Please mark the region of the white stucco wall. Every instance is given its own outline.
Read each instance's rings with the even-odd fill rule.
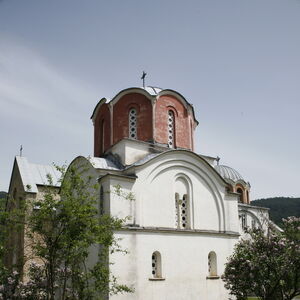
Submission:
[[[238,205],[239,213],[239,231],[241,235],[241,237],[243,237],[245,232],[243,227],[242,220],[242,216],[244,216],[245,220],[245,226],[250,229],[258,228],[262,228],[265,232],[267,232],[269,224],[269,209],[267,208],[260,207],[247,205],[239,203]]]
[[[234,244],[237,242],[239,229],[237,197],[226,193],[226,185],[211,168],[207,163],[194,157],[188,153],[174,154],[170,152],[148,162],[144,165],[129,169],[127,173],[135,173],[137,178],[133,180],[111,176],[105,180],[112,191],[114,185],[120,184],[125,195],[132,191],[136,200],[130,201],[113,193],[108,194],[106,199],[109,203],[110,214],[120,217],[131,216],[131,227],[117,233],[116,237],[121,239],[122,248],[128,250],[129,254],[113,254],[110,258],[112,273],[118,278],[118,282],[134,287],[136,293],[112,296],[111,299],[173,299],[196,299],[217,300],[228,299],[228,294],[221,279],[207,279],[208,273],[208,255],[211,250],[217,254],[218,275],[222,275],[227,257],[232,253]],[[190,208],[191,228],[187,230],[177,228],[175,220],[175,191],[182,195],[187,190],[189,194]],[[164,280],[151,280],[151,256],[154,251],[159,251],[162,259],[162,274]]]
[[[132,139],[122,139],[110,149],[110,152],[119,157],[122,164],[125,165],[130,165],[143,158],[150,153],[150,148],[154,148],[152,147],[148,143],[139,141]],[[161,147],[156,147],[159,148]]]
[[[142,226],[167,227],[175,228],[175,215],[176,211],[175,206],[176,180],[180,178],[184,179],[188,185],[189,195],[189,204],[191,229],[226,231],[238,232],[238,218],[237,201],[236,197],[228,196],[225,189],[226,185],[218,176],[210,166],[202,160],[198,160],[188,153],[184,154],[168,153],[149,161],[146,165],[135,168],[137,178],[132,187],[132,191],[135,195],[136,223]],[[125,206],[122,210],[126,210]],[[114,210],[110,211],[114,214]]]
[[[119,283],[131,286],[136,290],[133,294],[127,294],[111,296],[111,299],[116,300],[135,299],[152,300],[156,299],[163,300],[183,300],[194,299],[204,300],[228,300],[228,294],[224,287],[221,278],[215,279],[207,279],[208,273],[208,253],[213,250],[217,255],[218,276],[223,273],[225,260],[231,253],[238,237],[231,237],[219,235],[214,236],[207,234],[190,234],[171,232],[145,232],[141,231],[131,232],[125,231],[116,233],[116,238],[121,238],[121,246],[129,250],[129,254],[113,254],[109,259],[113,264],[111,267],[113,274],[117,276]],[[165,279],[161,281],[153,281],[148,279],[152,277],[151,255],[155,251],[160,251],[162,262],[162,277]]]

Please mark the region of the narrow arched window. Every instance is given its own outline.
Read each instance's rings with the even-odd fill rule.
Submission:
[[[247,226],[247,219],[246,214],[242,214],[241,217],[241,225],[243,230],[246,230]]]
[[[103,215],[104,211],[104,191],[102,185],[100,188],[100,192],[99,207],[99,211],[100,215]]]
[[[168,113],[168,146],[170,148],[174,148],[175,146],[175,119],[173,111],[169,110]]]
[[[186,179],[182,177],[178,177],[175,181],[175,227],[181,229],[190,229],[191,227],[191,223],[190,198],[191,198],[189,185]]]
[[[188,228],[189,219],[188,212],[188,198],[187,194],[185,194],[182,199],[180,215],[181,219],[181,224],[184,229]]]
[[[155,251],[152,255],[152,277],[155,278],[162,278],[162,274],[161,259],[161,254],[157,251]]]
[[[237,192],[239,195],[239,201],[240,203],[244,203],[243,191],[240,187],[239,189],[238,187]]]
[[[137,139],[137,112],[135,108],[131,108],[129,112],[129,138],[133,139]]]
[[[190,228],[190,223],[189,206],[189,202],[188,195],[186,194],[183,195],[181,199],[178,193],[175,193],[175,227],[183,229],[187,229]]]
[[[256,224],[256,220],[254,219],[251,220],[251,225],[252,229],[255,229],[257,227]]]
[[[179,218],[180,214],[179,210],[180,211],[179,195],[178,193],[175,193],[175,227],[178,228],[179,228],[180,223]]]
[[[217,276],[217,257],[215,252],[213,251],[211,251],[208,255],[208,275],[211,276]]]

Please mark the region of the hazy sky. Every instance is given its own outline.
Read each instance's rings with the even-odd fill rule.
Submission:
[[[99,99],[103,97],[113,97],[120,89],[141,85],[140,75],[144,69],[147,73],[146,84],[175,90],[184,95],[194,106],[199,125],[196,134],[196,152],[221,157],[221,163],[237,169],[252,186],[251,199],[273,196],[299,196],[300,176],[300,135],[300,0],[179,0],[118,0],[86,0],[25,0],[0,0],[0,190],[7,190],[9,183],[14,158],[23,144],[23,153],[31,162],[47,164],[69,162],[78,155],[93,155],[93,128],[90,116]]]

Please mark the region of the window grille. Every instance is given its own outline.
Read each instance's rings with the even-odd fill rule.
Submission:
[[[174,120],[174,115],[173,111],[169,110],[168,113],[168,147],[170,148],[174,148],[174,135],[175,131]]]
[[[157,257],[156,253],[153,253],[152,256],[152,273],[153,277],[156,277],[157,275]]]
[[[211,251],[208,255],[208,272],[209,276],[217,276],[217,260],[216,253],[213,251]]]
[[[183,228],[187,228],[188,221],[187,208],[188,205],[187,200],[187,195],[184,195],[182,200],[181,209],[181,223]]]
[[[137,112],[135,108],[131,108],[129,112],[129,138],[136,139],[137,139]]]
[[[161,266],[161,256],[159,252],[157,251],[152,254],[152,274],[153,278],[160,278],[162,277]]]
[[[175,227],[178,228],[179,228],[179,214],[180,216],[179,209],[179,194],[177,193],[175,193]]]
[[[175,227],[178,228],[185,229],[189,228],[189,215],[188,211],[189,209],[188,196],[187,194],[183,195],[182,199],[179,198],[179,194],[177,193],[175,193]]]

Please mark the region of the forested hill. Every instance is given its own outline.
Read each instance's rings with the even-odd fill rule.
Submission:
[[[6,198],[7,194],[6,192],[2,191],[0,191],[0,199]]]
[[[265,207],[270,208],[270,212],[269,210],[271,220],[275,222],[276,224],[280,226],[282,222],[282,218],[286,218],[289,216],[295,216],[300,217],[300,198],[280,197],[276,197],[272,198],[268,198],[251,201],[251,205]]]

